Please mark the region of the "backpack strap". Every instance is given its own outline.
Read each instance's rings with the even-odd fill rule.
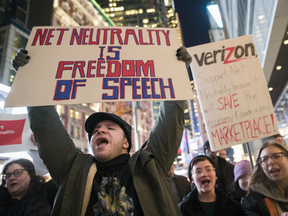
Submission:
[[[278,213],[275,205],[272,199],[271,199],[267,197],[264,199],[269,211],[271,216],[278,216]]]

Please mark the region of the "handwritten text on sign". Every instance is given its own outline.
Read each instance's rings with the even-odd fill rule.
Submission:
[[[193,74],[206,126],[211,147],[214,150],[222,149],[236,144],[243,143],[272,135],[278,132],[276,120],[273,108],[267,86],[253,40],[252,35],[238,38],[194,47],[188,49],[193,59],[192,62]]]
[[[31,63],[34,71],[38,68],[44,76],[38,78],[49,83],[54,86],[52,93],[52,87],[48,92],[46,104],[97,102],[121,100],[125,101],[140,100],[186,99],[192,97],[187,74],[184,63],[177,60],[175,55],[179,45],[177,33],[174,29],[154,29],[122,27],[104,28],[65,27],[65,28],[48,27],[33,29],[28,42],[27,49],[31,58],[30,63],[22,68],[26,71],[28,66],[32,69]],[[45,64],[46,60],[49,55],[49,65]],[[190,92],[186,96],[181,92]],[[8,105],[10,102],[8,95]]]

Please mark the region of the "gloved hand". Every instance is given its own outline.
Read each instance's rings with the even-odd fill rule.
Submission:
[[[19,66],[23,66],[27,64],[30,58],[31,57],[27,55],[28,53],[28,51],[23,48],[20,48],[16,54],[14,58],[11,62],[13,69],[17,72],[19,68]]]
[[[181,60],[185,62],[187,68],[188,67],[189,67],[192,61],[192,58],[188,52],[186,48],[187,47],[182,46],[177,50],[177,54],[176,55],[178,60]]]

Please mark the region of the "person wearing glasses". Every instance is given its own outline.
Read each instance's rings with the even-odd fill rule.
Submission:
[[[272,216],[277,215],[281,216],[288,215],[288,151],[287,147],[279,143],[274,140],[272,140],[264,144],[263,144],[259,150],[256,162],[256,165],[252,173],[249,183],[248,195],[241,202],[242,206],[247,216],[248,215],[263,215]]]
[[[204,155],[200,155],[192,159],[190,168],[187,170],[191,172],[190,176],[193,189],[183,200],[179,205],[180,210],[183,216],[213,216],[217,215],[222,216],[240,216],[245,215],[243,210],[240,204],[236,201],[231,198],[219,188],[215,187],[217,179],[218,172],[215,164],[213,160],[209,157]]]
[[[0,216],[41,216],[50,216],[55,196],[57,192],[57,188],[55,184],[52,180],[46,183],[45,178],[41,176],[36,175],[34,166],[32,162],[26,159],[20,159],[9,162],[5,165],[2,174],[2,183],[0,186]]]

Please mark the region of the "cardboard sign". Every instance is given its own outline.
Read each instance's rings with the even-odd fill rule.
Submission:
[[[9,114],[0,114],[0,152],[3,153],[13,152],[26,151],[31,148],[35,148],[32,143],[30,139],[31,133],[32,133],[29,126],[28,115],[26,114],[17,115]]]
[[[188,48],[188,51],[192,57],[192,69],[198,95],[200,102],[211,147],[213,151],[218,150],[242,143],[270,136],[279,132],[273,107],[264,75],[257,53],[254,43],[252,35],[232,39]]]
[[[28,64],[20,68],[18,72],[6,101],[5,107],[49,105],[90,103],[95,102],[124,101],[163,100],[184,100],[193,98],[185,63],[176,59],[176,51],[180,46],[176,29],[164,28],[116,27],[92,27],[88,26],[70,27],[58,27],[33,27],[26,48],[31,58]]]

